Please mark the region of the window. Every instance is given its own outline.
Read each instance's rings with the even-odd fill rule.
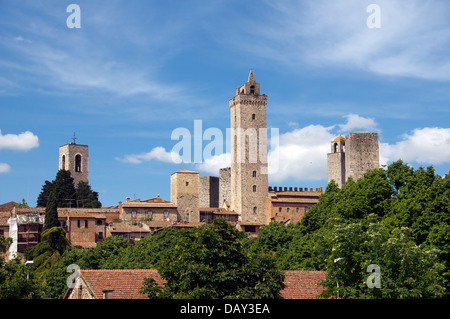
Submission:
[[[256,185],[253,185],[253,192],[256,192]]]
[[[65,163],[65,155],[63,155],[62,158],[62,165],[61,169],[65,170],[65,166],[66,168]]]
[[[256,171],[253,171],[253,177],[256,177]]]
[[[288,211],[288,214],[290,210],[289,206],[286,210],[287,213]]]
[[[257,207],[253,207],[253,213],[256,214],[257,214]]]
[[[186,186],[189,186],[189,182],[186,182]]]
[[[84,220],[84,227],[87,228],[88,228],[88,220]]]
[[[189,222],[189,213],[187,213],[186,216],[186,221]]]
[[[304,207],[304,212],[306,213],[308,209],[308,207]]]
[[[81,154],[80,156],[79,154],[75,156],[75,172],[80,172],[82,171],[81,158]]]
[[[299,208],[297,206],[296,211],[297,214],[299,212]]]
[[[103,223],[103,221],[101,220],[97,220],[96,223],[98,225],[102,225]]]
[[[136,211],[132,211],[132,218],[136,218]]]
[[[148,218],[152,218],[153,213],[151,212],[153,211],[148,211],[147,214]]]
[[[167,219],[169,217],[168,212],[169,211],[164,211],[164,218]]]
[[[256,114],[252,114],[252,120],[255,120],[256,116]]]
[[[279,212],[282,212],[282,208],[280,206],[279,208]]]
[[[250,87],[250,94],[254,94],[255,92],[255,86],[253,85],[251,86]]]
[[[87,221],[79,219],[77,221],[77,227],[80,228],[84,228],[85,226],[85,222]]]
[[[334,143],[334,153],[338,152],[338,146],[337,148],[338,144],[336,143]]]

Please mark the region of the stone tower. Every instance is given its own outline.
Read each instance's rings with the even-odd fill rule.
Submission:
[[[266,199],[268,192],[267,147],[267,133],[266,114],[267,96],[264,94],[260,95],[260,84],[256,82],[253,71],[250,71],[248,81],[240,87],[236,89],[236,96],[229,100],[231,123],[231,199],[230,208],[239,214],[239,219],[243,221],[267,224],[268,220],[266,213]]]
[[[200,222],[199,205],[199,173],[194,171],[184,170],[171,173],[171,202],[177,206],[178,213],[183,221],[196,222]]]
[[[332,180],[334,180],[340,188],[345,182],[345,139],[343,136],[339,135],[336,139],[331,142],[331,153],[327,154],[327,166],[328,184]]]
[[[327,156],[327,162],[328,182],[334,179],[340,188],[347,181],[349,177],[352,177],[355,181],[363,176],[369,170],[379,168],[379,150],[378,133],[374,132],[351,132],[345,138],[340,136],[331,142],[331,152]]]
[[[369,170],[379,168],[379,150],[378,133],[374,132],[355,132],[347,134],[346,138],[345,181],[351,176],[355,181],[363,176]]]
[[[82,145],[73,142],[59,147],[59,170],[63,169],[70,171],[71,175],[74,180],[74,186],[77,187],[79,182],[82,181],[89,183],[89,160],[88,145]]]

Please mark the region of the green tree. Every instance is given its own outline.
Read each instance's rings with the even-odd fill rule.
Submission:
[[[372,214],[363,220],[350,224],[337,221],[331,235],[331,253],[327,260],[327,277],[323,284],[326,288],[322,296],[327,298],[338,295],[342,298],[435,298],[442,297],[445,290],[442,277],[443,265],[438,262],[436,251],[422,249],[413,242],[408,228],[396,229],[389,234],[382,230],[376,215]],[[377,265],[381,271],[380,276],[381,288],[367,286],[367,282],[370,275],[367,271],[368,265]]]
[[[44,231],[52,228],[60,226],[58,219],[57,205],[57,201],[55,191],[52,191],[48,199],[46,208],[45,209],[45,216],[44,227],[43,229]]]
[[[199,299],[214,298],[280,298],[280,291],[284,286],[284,274],[276,268],[274,256],[270,254],[255,254],[247,255],[243,247],[242,242],[246,237],[245,233],[237,231],[223,219],[215,219],[212,225],[204,225],[190,231],[182,232],[182,241],[173,249],[173,254],[158,265],[158,271],[167,282],[163,289],[158,290],[154,282],[148,280],[142,290],[151,297],[191,298]]]
[[[34,272],[22,263],[20,257],[18,257],[7,262],[0,259],[0,299],[40,299],[43,286],[42,281],[35,277]]]
[[[34,267],[37,273],[44,275],[50,270],[52,266],[56,264],[62,258],[66,252],[70,250],[72,246],[71,246],[69,241],[66,237],[66,232],[60,227],[53,227],[43,231],[41,235],[41,241],[32,249],[33,257]]]
[[[75,193],[76,204],[78,206],[76,207],[94,208],[99,208],[101,207],[101,203],[98,199],[99,195],[98,192],[93,191],[88,183],[83,181],[80,181],[77,186]]]

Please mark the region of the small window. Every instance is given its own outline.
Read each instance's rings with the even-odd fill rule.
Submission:
[[[255,86],[253,85],[251,86],[250,87],[250,94],[254,94],[255,92]]]
[[[256,171],[253,171],[253,177],[256,177]]]
[[[253,185],[253,192],[256,192],[256,185]]]
[[[84,220],[84,224],[85,228],[88,228],[88,220]]]
[[[279,208],[279,212],[282,212],[282,208],[280,206]]]
[[[257,214],[257,207],[253,207],[253,213],[256,214]]]
[[[75,156],[75,172],[82,172],[81,159],[81,154],[80,156],[79,154]]]
[[[286,210],[287,213],[288,211],[288,214],[290,210],[289,206]]]
[[[152,218],[153,213],[151,212],[153,211],[148,211],[147,213],[147,217],[150,218]]]
[[[304,207],[304,212],[306,213],[308,209],[308,207]]]
[[[299,208],[297,206],[296,211],[297,214],[299,212]]]
[[[64,170],[66,169],[66,164],[65,166],[66,159],[64,154],[62,157],[62,165],[61,169]]]
[[[96,223],[98,225],[102,225],[103,223],[103,221],[101,220],[97,220]]]
[[[186,221],[189,222],[189,213],[187,213],[186,216]]]
[[[167,219],[168,217],[168,211],[164,211],[164,218]]]
[[[256,116],[256,114],[252,114],[252,120],[255,120]]]
[[[189,182],[186,182],[186,186],[189,186]]]
[[[136,213],[137,215],[136,211],[132,211],[132,218],[136,218]]]

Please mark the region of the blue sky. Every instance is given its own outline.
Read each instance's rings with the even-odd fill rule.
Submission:
[[[235,95],[235,88],[243,84],[252,68],[263,93],[268,95],[268,128],[279,128],[280,143],[277,149],[280,162],[278,173],[269,176],[269,184],[275,186],[326,187],[326,158],[332,137],[354,131],[379,131],[381,162],[388,163],[400,158],[414,167],[433,165],[440,176],[448,173],[450,165],[450,42],[450,1],[399,0],[269,1],[143,1],[50,0],[34,1],[0,0],[0,203],[25,199],[33,207],[45,180],[54,180],[58,167],[58,147],[69,142],[75,131],[80,144],[88,144],[90,155],[90,183],[104,205],[114,205],[128,197],[146,199],[157,195],[170,200],[170,173],[182,169],[198,170],[201,175],[217,175],[218,168],[227,166],[227,153],[204,158],[202,163],[175,163],[171,161],[171,150],[178,141],[170,139],[176,128],[185,128],[194,134],[194,120],[201,120],[203,129],[218,128],[224,132],[230,126],[228,100]],[[71,2],[79,5],[81,12],[81,28],[68,28],[66,22],[70,14],[66,9]],[[373,12],[366,9],[372,3],[380,8],[380,28],[368,28],[367,20]]]

